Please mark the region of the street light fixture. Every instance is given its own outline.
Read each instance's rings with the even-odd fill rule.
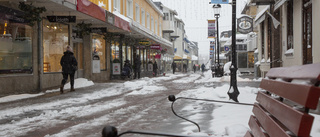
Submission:
[[[220,52],[219,37],[219,29],[218,20],[220,16],[221,5],[219,4],[215,5],[213,5],[214,15],[215,19],[216,17],[217,23],[217,38],[216,36],[217,41],[216,46],[217,52],[216,56],[217,54],[217,60],[218,62],[216,67],[215,65],[216,69],[216,73],[215,71],[217,77],[221,77],[222,76],[221,72],[222,73],[220,69],[220,61],[219,56]]]

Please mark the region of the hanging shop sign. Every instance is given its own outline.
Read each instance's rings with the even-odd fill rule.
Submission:
[[[251,17],[247,16],[244,16],[240,18],[237,20],[237,31],[243,34],[247,34],[253,31],[253,19]]]
[[[215,38],[215,34],[216,36],[215,31],[216,31],[215,24],[215,20],[208,20],[208,38]]]
[[[211,4],[229,4],[229,0],[211,0]]]
[[[66,23],[75,23],[76,21],[76,16],[47,16],[47,18],[49,21],[50,22]]]
[[[150,46],[150,49],[160,50],[161,48],[162,47],[158,44],[154,44]]]
[[[224,48],[226,52],[230,50],[231,49],[227,46],[224,47]]]
[[[112,12],[106,11],[106,18],[108,19],[106,19],[108,23],[112,24],[113,26],[114,24],[114,19],[115,21],[114,16],[114,14],[110,13]]]
[[[91,33],[99,33],[97,34],[106,33],[107,32],[107,28],[91,28]]]
[[[146,45],[146,46],[150,45],[150,41],[140,41],[139,44],[142,45]]]

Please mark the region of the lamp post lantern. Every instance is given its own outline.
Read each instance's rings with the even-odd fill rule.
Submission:
[[[221,5],[219,4],[215,5],[213,5],[214,14],[214,18],[215,17],[217,21],[216,20],[217,26],[217,34],[216,41],[217,39],[216,45],[217,55],[216,53],[217,57],[217,66],[214,67],[216,67],[216,71],[215,73],[217,77],[221,77],[222,76],[221,72],[222,73],[220,69],[220,61],[219,57],[220,51],[219,36],[219,23],[218,25],[219,20],[218,22],[220,15]]]

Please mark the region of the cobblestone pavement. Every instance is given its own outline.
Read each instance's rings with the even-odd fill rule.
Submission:
[[[88,101],[84,103],[72,104],[67,104],[54,108],[58,113],[70,107],[93,107],[96,105],[107,104],[121,99],[127,102],[124,104],[106,109],[102,109],[95,113],[80,117],[58,117],[55,119],[62,119],[68,122],[53,125],[43,124],[43,127],[39,127],[34,130],[27,132],[22,136],[29,137],[42,137],[48,135],[56,134],[62,132],[64,129],[74,127],[81,125],[87,125],[86,128],[79,131],[74,131],[71,136],[77,136],[96,137],[101,136],[101,130],[103,126],[95,123],[94,120],[99,119],[105,121],[105,125],[111,125],[117,127],[119,132],[122,132],[128,130],[137,130],[160,131],[168,133],[181,133],[185,123],[186,122],[173,115],[171,108],[171,102],[167,100],[168,95],[176,95],[185,90],[194,89],[204,86],[209,87],[217,87],[225,83],[196,83],[192,82],[186,83],[174,83],[171,81],[187,77],[189,75],[171,80],[163,81],[156,84],[165,86],[168,90],[159,92],[152,94],[130,96],[131,91],[126,91],[120,94]],[[107,87],[111,87],[112,83],[95,83],[94,86],[79,89],[75,92],[70,92],[65,94],[53,93],[38,97],[7,103],[2,103],[0,106],[0,112],[5,109],[17,107],[17,106],[24,107],[35,105],[40,105],[49,102],[58,102],[63,99],[72,98],[86,94],[96,92]],[[43,114],[46,113],[46,108],[43,109],[27,111],[23,114],[8,116],[4,119],[0,119],[0,126],[8,124],[13,121],[21,121],[25,119],[31,119]],[[209,105],[205,103],[199,103],[201,104],[193,107],[200,107],[200,113],[209,114],[213,111],[215,105]],[[191,115],[195,112],[185,112],[181,109],[185,103],[193,103],[191,102],[175,103],[175,109],[177,112],[185,114],[185,116]],[[198,122],[204,132],[206,132],[206,128],[209,124],[207,119],[213,119],[208,114],[205,118]],[[260,82],[238,82],[238,86],[245,86],[258,87]],[[115,81],[119,83],[124,81]]]

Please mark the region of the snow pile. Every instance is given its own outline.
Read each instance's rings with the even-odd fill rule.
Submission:
[[[89,81],[88,79],[82,78],[77,78],[76,80],[75,78],[74,84],[74,88],[79,88],[86,87],[94,85],[93,81]],[[71,85],[70,86],[70,82],[69,82],[65,84],[64,87],[65,91],[67,89],[70,89]],[[60,91],[60,89],[55,89],[53,90],[48,90],[44,92],[47,93],[48,93]]]

